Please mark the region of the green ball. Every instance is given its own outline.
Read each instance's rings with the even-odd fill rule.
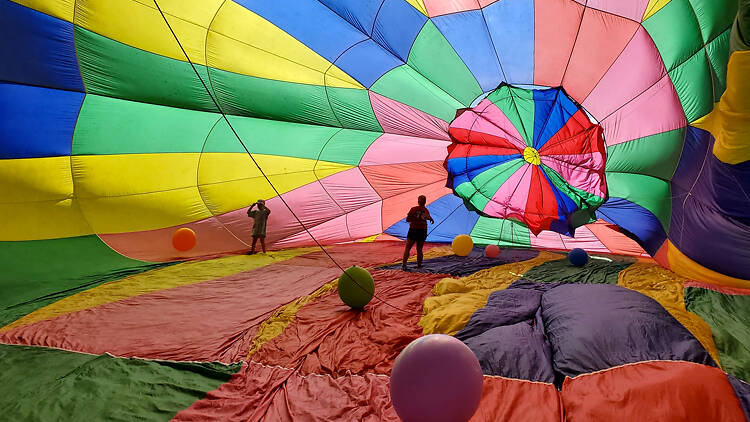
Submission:
[[[355,309],[361,309],[370,302],[373,297],[375,289],[374,281],[370,273],[365,269],[358,266],[353,266],[345,270],[339,278],[338,283],[338,291],[340,299],[347,305]]]

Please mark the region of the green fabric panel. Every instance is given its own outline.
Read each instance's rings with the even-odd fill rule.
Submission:
[[[707,42],[713,39],[726,30],[733,24],[738,8],[738,0],[689,0],[699,24],[703,40]]]
[[[491,218],[480,216],[470,234],[476,243],[480,245],[495,244],[501,246],[531,247],[530,238],[530,233],[527,227],[521,223],[515,220]]]
[[[74,30],[77,56],[86,92],[90,93],[182,108],[210,111],[217,111],[212,99],[189,63],[161,56],[128,46],[76,26]],[[208,75],[204,66],[195,65],[204,81],[208,84]]]
[[[505,85],[489,94],[487,98],[495,104],[508,118],[521,135],[527,146],[533,146],[533,127],[535,115],[535,105],[533,99],[533,92],[530,90],[526,90],[512,87]]]
[[[135,420],[168,421],[178,412],[188,407],[211,391],[230,380],[231,376],[240,369],[240,364],[228,366],[216,363],[164,362],[146,360],[118,358],[110,355],[90,355],[40,347],[0,345],[0,370],[4,381],[0,386],[0,406],[5,420],[28,421],[99,421],[110,420],[131,421]]]
[[[104,283],[138,273],[172,264],[154,264],[135,260],[122,256],[110,248],[95,235],[78,237],[44,240],[9,242],[0,242],[0,269],[0,292],[0,327],[53,302]]]
[[[417,109],[448,122],[454,119],[457,110],[465,106],[433,84],[407,65],[401,65],[391,70],[382,76],[370,87],[371,91]]]
[[[624,173],[614,173],[606,172],[606,177],[609,196],[624,198],[643,207],[653,213],[660,221],[665,231],[668,233],[671,216],[671,190],[669,182],[656,178],[644,175]]]
[[[527,163],[522,159],[514,159],[495,166],[475,176],[471,181],[478,194],[488,199],[492,198],[504,183],[517,171]],[[528,192],[516,192],[517,195],[527,196]]]
[[[335,134],[324,147],[319,159],[323,161],[354,165],[359,165],[363,156],[371,144],[382,134],[375,132],[344,129]]]
[[[711,328],[715,344],[718,351],[722,369],[746,382],[750,382],[750,296],[725,294],[708,289],[698,288],[686,288],[684,298],[687,310],[698,315],[706,321]]]
[[[384,132],[377,119],[371,105],[368,91],[361,89],[354,89],[329,87],[326,89],[330,104],[335,114],[342,127],[377,132]]]
[[[459,184],[455,189],[456,194],[462,198],[469,198],[470,204],[478,210],[483,210],[486,205],[489,201],[489,198],[478,193],[475,186],[470,182],[466,182]]]
[[[428,20],[422,28],[411,48],[407,62],[410,66],[467,107],[472,103],[475,98],[482,94],[482,90],[477,81],[458,55],[432,21]]]
[[[584,200],[588,208],[597,207],[604,202],[604,198],[577,188],[568,184],[566,180],[561,175],[551,168],[543,164],[542,163],[543,170],[546,175],[553,185],[577,204],[579,208],[584,208]]]
[[[688,122],[692,122],[710,112],[713,108],[713,101],[714,97],[713,88],[713,78],[711,68],[704,50],[701,50],[688,60],[673,70],[668,72],[677,93]]]
[[[688,0],[672,0],[656,13],[647,19],[642,24],[652,38],[659,51],[668,71],[673,69],[689,58],[702,47],[703,41],[694,12]]]
[[[634,261],[624,261],[620,260],[611,262],[605,260],[591,259],[582,267],[576,267],[571,264],[566,257],[564,259],[546,262],[527,271],[523,276],[528,279],[535,282],[559,282],[574,283],[597,284],[608,284],[615,285],[617,284],[619,272],[630,266]]]
[[[223,112],[235,115],[257,117],[273,120],[308,123],[337,127],[339,123],[330,106],[326,92],[326,88],[322,86],[294,83],[253,77],[211,68],[210,72],[212,87]],[[328,88],[332,90],[337,88]]]
[[[711,42],[705,46],[705,50],[712,70],[714,97],[714,102],[718,102],[726,89],[726,80],[729,55],[729,41],[732,30],[728,29]]]
[[[121,154],[138,153],[168,153],[201,152],[207,135],[215,123],[222,118],[220,114],[178,108],[131,101],[89,94],[85,97],[75,129],[71,155]]]
[[[680,158],[685,136],[686,129],[683,128],[648,136],[609,147],[607,151],[606,171],[613,172],[643,174],[666,180],[671,180]]]

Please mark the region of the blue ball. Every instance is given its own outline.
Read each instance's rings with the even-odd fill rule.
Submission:
[[[589,258],[587,252],[579,248],[575,248],[568,253],[568,257],[569,261],[573,266],[580,267],[584,266],[588,261]]]

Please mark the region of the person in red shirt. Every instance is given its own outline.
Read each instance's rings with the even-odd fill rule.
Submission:
[[[434,222],[428,210],[425,206],[426,202],[426,198],[423,194],[418,197],[418,206],[412,207],[407,214],[406,221],[410,223],[410,227],[407,236],[402,265],[402,270],[407,271],[406,264],[412,247],[416,242],[417,248],[417,268],[421,268],[423,257],[423,246],[427,236],[427,221]]]

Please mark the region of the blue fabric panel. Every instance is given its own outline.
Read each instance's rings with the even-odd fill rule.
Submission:
[[[69,90],[84,91],[76,57],[72,23],[52,17],[9,1],[2,1],[0,5],[0,26],[3,32],[0,43],[0,80]]]
[[[716,364],[698,340],[679,322],[656,301],[641,293],[617,286],[605,284],[562,284],[551,289],[542,295],[541,306],[545,330],[552,348],[555,370],[566,376],[571,377],[632,363],[653,360],[668,360],[685,361],[712,366]]]
[[[746,420],[750,421],[750,385],[744,382],[731,374],[727,374],[730,383],[733,388],[742,408],[746,418]]]
[[[334,63],[341,69],[363,85],[368,88],[378,79],[387,72],[396,67],[404,64],[389,52],[370,39],[369,39],[355,45],[348,50]]]
[[[378,43],[404,62],[408,61],[408,57],[412,44],[428,18],[403,0],[385,0],[377,16],[374,30],[371,37]]]
[[[561,91],[557,89],[550,89],[548,90],[537,90],[533,91],[535,107],[533,144],[536,149],[542,148],[550,138],[556,134],[578,110],[577,106]]]
[[[514,154],[512,155],[484,155],[452,158],[448,160],[447,169],[450,174],[458,175],[464,173],[469,173],[469,177],[473,179],[477,175],[502,163],[521,158],[520,154]]]
[[[427,207],[436,224],[429,224],[427,242],[450,243],[458,234],[470,234],[479,217],[478,214],[467,210],[462,200],[452,194],[448,194],[427,205]],[[409,229],[409,223],[405,222],[405,218],[394,224],[384,231],[387,234],[404,239]]]
[[[596,216],[604,220],[617,225],[634,236],[630,236],[650,254],[655,255],[658,250],[666,239],[666,234],[658,218],[646,209],[624,198],[610,197],[602,206],[597,209]]]
[[[532,84],[534,80],[533,76],[534,62],[534,0],[502,0],[491,4],[483,9],[484,16],[505,76],[505,81],[512,84]]]
[[[543,169],[542,173],[552,190],[556,200],[558,209],[558,217],[562,220],[567,220],[567,216],[578,210],[578,207],[574,201],[562,192],[552,183],[544,170]],[[560,232],[563,234],[569,234],[568,229],[564,232]]]
[[[237,3],[258,14],[283,30],[331,62],[335,61],[344,51],[352,45],[368,37],[340,16],[320,2],[307,0],[288,0],[280,1],[258,0],[236,0]]]
[[[318,0],[365,34],[371,35],[375,20],[380,7],[384,0],[359,0],[355,1],[349,0]]]
[[[0,159],[60,156],[70,155],[73,134],[80,108],[85,95],[84,93],[23,85],[0,83]]]
[[[477,80],[484,92],[494,90],[502,81],[502,73],[482,12],[478,10],[460,12],[432,18],[433,22],[458,54]]]
[[[681,159],[671,183],[672,193],[672,215],[669,236],[671,242],[688,257],[702,265],[720,273],[743,279],[750,279],[750,231],[750,165],[750,161],[734,165],[721,162],[712,153],[714,140],[709,132],[688,126]]]

